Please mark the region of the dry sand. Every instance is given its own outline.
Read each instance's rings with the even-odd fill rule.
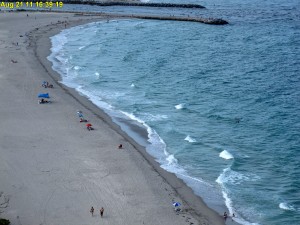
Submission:
[[[78,95],[75,91],[58,84],[59,76],[51,70],[51,65],[46,58],[49,54],[50,42],[49,38],[66,26],[59,21],[68,21],[67,27],[75,25],[104,19],[100,17],[87,17],[64,13],[18,12],[0,12],[0,19],[0,128],[0,194],[0,201],[9,200],[8,204],[2,205],[0,217],[9,219],[13,225],[85,225],[102,224],[121,225],[162,224],[166,225],[203,224],[219,225],[224,224],[223,218],[214,211],[209,209],[184,183],[173,175],[161,169],[157,163],[138,145],[119,129],[103,112],[82,96]],[[76,113],[80,109],[96,129],[88,132],[84,124],[80,123]],[[53,102],[49,104],[38,104],[37,94],[41,92],[49,92]],[[177,214],[172,207],[172,201],[183,202],[183,212]],[[46,89],[40,86],[45,79],[54,85],[54,89]],[[103,219],[98,215],[101,207],[105,209]],[[95,215],[92,217],[89,211],[92,205],[95,209]],[[124,147],[121,151],[117,147],[120,142]]]

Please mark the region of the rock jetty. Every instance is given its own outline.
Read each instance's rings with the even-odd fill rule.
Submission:
[[[197,22],[201,23],[215,25],[225,25],[229,23],[225,20],[221,19],[208,18],[194,17],[196,18],[188,17],[183,17],[165,16],[149,16],[145,15],[141,16],[137,15],[133,15],[132,17],[142,19],[162,20],[166,20],[183,21]]]
[[[113,1],[101,2],[93,1],[71,0],[61,0],[66,4],[90,5],[105,6],[127,6],[132,7],[130,6],[145,7],[158,7],[181,8],[194,8],[203,9],[206,7],[196,4],[184,4],[162,3],[152,3],[134,2],[130,2],[126,1],[122,2],[118,1]],[[163,20],[184,21],[197,22],[206,24],[215,25],[223,25],[230,24],[225,20],[217,18],[208,18],[196,17],[184,16],[156,15],[136,15],[132,14],[124,15],[117,14],[116,16],[121,17],[146,19],[159,20]],[[81,12],[85,15],[91,14],[96,15],[94,14],[105,15],[109,16],[114,14],[110,13],[95,12],[93,13]],[[16,2],[11,0],[7,0],[7,2]]]
[[[130,2],[126,1],[122,2],[117,1],[101,2],[91,1],[69,0],[64,0],[63,2],[67,4],[85,4],[89,5],[106,6],[127,6],[148,7],[159,7],[180,8],[192,8],[205,9],[205,7],[198,4],[185,4],[163,3],[154,3],[134,2]],[[225,25],[229,23],[225,20],[216,18],[194,18],[187,16],[178,17],[170,16],[155,16],[145,15],[141,16],[137,15],[132,15],[132,17],[144,19],[168,20],[181,21],[185,21],[198,22],[206,24],[217,25]]]
[[[163,3],[154,3],[134,2],[120,2],[116,1],[104,2],[88,1],[72,0],[64,0],[61,2],[64,2],[66,4],[85,4],[89,5],[106,6],[130,6],[149,7],[161,7],[180,8],[200,8],[204,9],[206,7],[196,4],[183,4]]]

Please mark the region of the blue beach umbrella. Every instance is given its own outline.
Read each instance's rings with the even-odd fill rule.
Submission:
[[[173,205],[174,207],[178,207],[182,204],[178,202],[174,202]]]

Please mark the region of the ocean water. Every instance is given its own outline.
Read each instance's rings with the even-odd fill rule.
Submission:
[[[283,1],[242,1],[238,0],[201,2],[180,0],[179,3],[200,3],[208,8],[202,11],[186,10],[182,13],[223,18],[231,23],[225,26],[213,26],[188,22],[163,21],[128,19],[114,20],[92,23],[65,30],[52,38],[52,54],[48,57],[53,63],[53,68],[59,72],[65,85],[75,88],[112,116],[114,120],[140,143],[146,146],[148,152],[154,156],[164,169],[177,174],[182,179],[211,206],[217,209],[225,204],[230,214],[235,213],[235,220],[241,224],[294,225],[300,224],[300,51],[300,4],[297,0]],[[143,127],[148,133],[147,142],[130,128],[130,123]]]

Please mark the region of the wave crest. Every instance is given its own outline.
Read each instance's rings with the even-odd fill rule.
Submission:
[[[197,142],[196,139],[193,138],[188,135],[184,140],[190,142],[190,143],[194,143]]]
[[[279,204],[279,208],[284,210],[291,211],[295,211],[295,208],[291,205],[290,205],[287,203],[284,202]]]
[[[219,158],[220,157],[227,160],[232,159],[234,158],[232,154],[229,152],[225,150],[224,150],[219,154]]]
[[[184,108],[184,104],[181,103],[181,104],[176,105],[175,107],[177,110],[182,109]]]
[[[175,155],[171,154],[165,159],[168,161],[168,165],[177,164],[178,162],[178,160],[173,156]]]

